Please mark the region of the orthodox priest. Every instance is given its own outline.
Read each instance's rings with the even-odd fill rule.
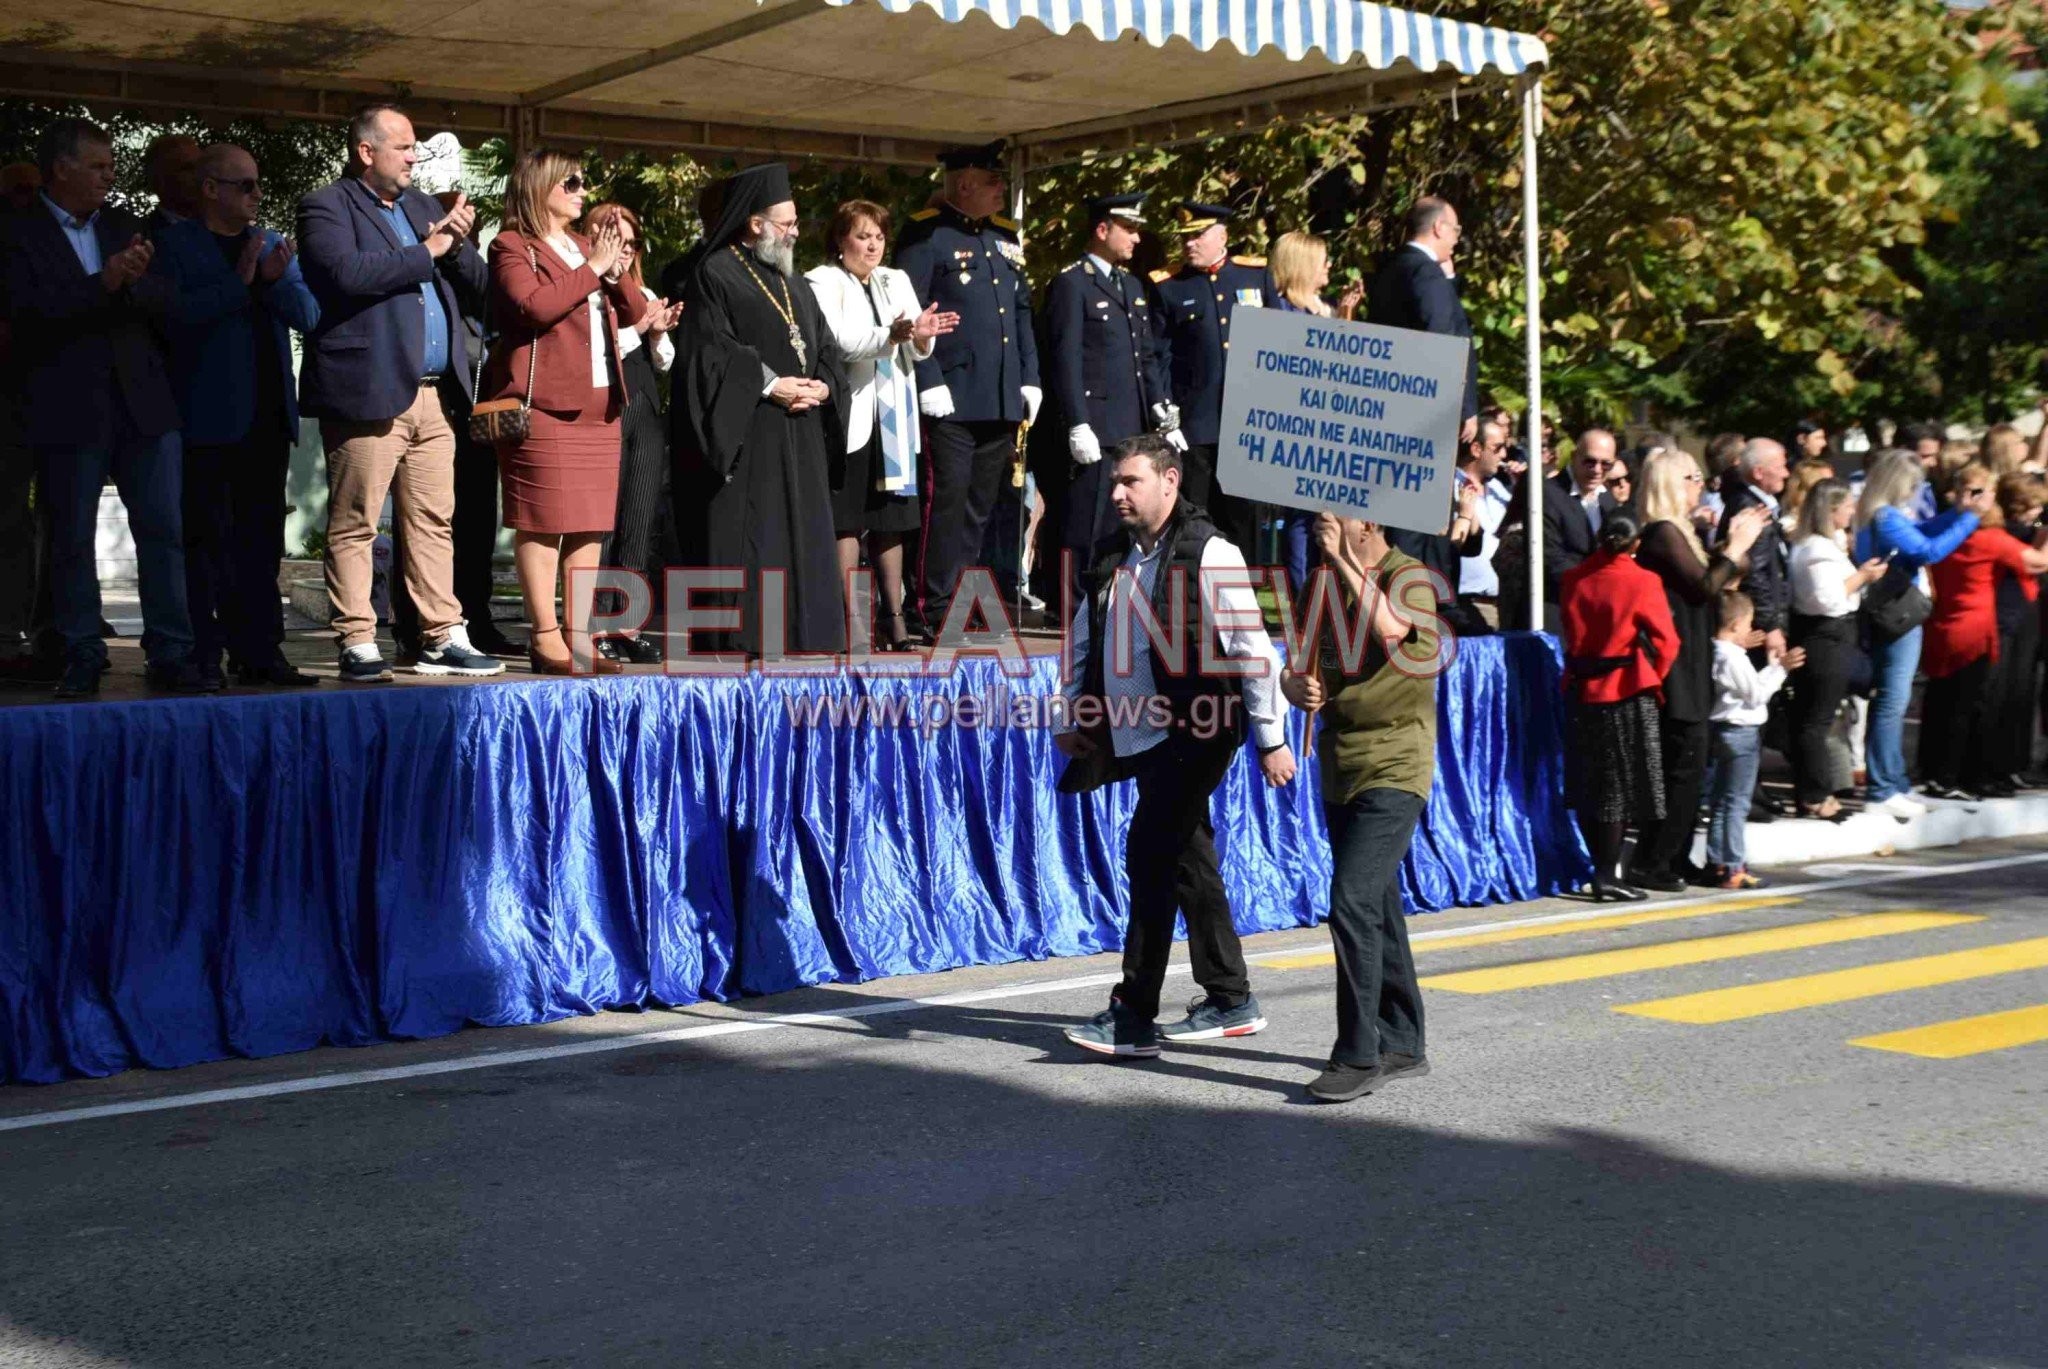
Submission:
[[[740,567],[746,572],[739,633],[716,640],[716,646],[758,657],[766,650],[818,653],[844,650],[845,620],[829,488],[829,455],[834,435],[844,431],[844,377],[810,287],[795,268],[794,246],[800,230],[786,166],[775,162],[741,171],[699,200],[706,233],[676,271],[684,307],[671,426],[679,522],[684,524],[685,560],[705,566]],[[764,571],[783,571],[784,631],[779,643],[765,634]]]

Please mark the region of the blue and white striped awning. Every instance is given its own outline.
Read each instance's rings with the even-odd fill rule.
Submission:
[[[1134,32],[1156,49],[1178,37],[1205,54],[1226,43],[1248,58],[1272,48],[1294,62],[1316,52],[1339,66],[1359,59],[1377,71],[1405,63],[1427,74],[1445,66],[1465,76],[1478,76],[1490,69],[1513,77],[1548,62],[1547,45],[1535,36],[1439,18],[1359,0],[870,0],[897,15],[922,7],[953,23],[977,12],[1006,30],[1029,18],[1062,37],[1078,27],[1107,42]],[[826,0],[833,6],[853,5],[860,0]]]

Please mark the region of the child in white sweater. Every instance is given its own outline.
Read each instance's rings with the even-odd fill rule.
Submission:
[[[1746,871],[1745,825],[1760,766],[1760,737],[1771,697],[1783,686],[1789,672],[1803,665],[1804,651],[1795,647],[1759,671],[1748,654],[1760,636],[1753,631],[1754,601],[1737,590],[1721,595],[1712,667],[1716,698],[1710,715],[1712,732],[1708,784],[1709,821],[1707,837],[1707,861],[1713,867],[1718,887],[1725,889],[1761,888],[1764,882]]]

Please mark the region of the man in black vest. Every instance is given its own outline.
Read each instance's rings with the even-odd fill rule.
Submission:
[[[1163,434],[1142,434],[1119,443],[1109,458],[1111,499],[1121,525],[1083,576],[1086,595],[1072,622],[1074,655],[1085,667],[1066,687],[1068,714],[1054,741],[1071,761],[1059,784],[1066,793],[1134,777],[1139,795],[1125,844],[1131,908],[1121,979],[1107,1010],[1064,1034],[1078,1046],[1104,1055],[1156,1057],[1162,1040],[1187,1041],[1251,1035],[1267,1025],[1251,989],[1214,846],[1209,800],[1243,745],[1248,717],[1268,785],[1290,783],[1296,764],[1285,738],[1280,662],[1265,628],[1241,551],[1218,533],[1203,511],[1178,499],[1184,457]],[[1162,1029],[1154,1025],[1178,912],[1185,917],[1194,978],[1206,992],[1191,1003],[1187,1017]],[[1139,596],[1176,650],[1156,650],[1135,601]]]

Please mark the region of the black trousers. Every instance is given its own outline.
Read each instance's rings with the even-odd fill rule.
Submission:
[[[1114,996],[1142,1021],[1155,1018],[1172,947],[1176,913],[1186,917],[1190,958],[1196,982],[1220,1003],[1236,1007],[1250,997],[1248,974],[1218,865],[1209,802],[1239,750],[1232,740],[1195,741],[1177,732],[1132,762],[1139,795],[1128,832],[1125,857],[1131,904],[1120,982]]]
[[[622,421],[622,447],[618,497],[613,530],[603,549],[602,565],[635,572],[649,578],[650,614],[659,614],[663,577],[659,554],[668,539],[666,528],[670,515],[670,460],[665,419],[651,389],[634,389]],[[628,373],[629,388],[643,384],[638,373]],[[662,623],[651,617],[646,630],[660,631]]]
[[[37,465],[35,455],[19,438],[15,398],[0,394],[0,641],[30,632],[35,616],[39,540],[37,519],[30,499]]]
[[[1333,861],[1329,919],[1337,966],[1337,1039],[1330,1058],[1337,1062],[1370,1069],[1384,1052],[1420,1056],[1425,1053],[1424,1010],[1409,943],[1398,880],[1399,871],[1425,803],[1420,796],[1401,790],[1373,787],[1344,804],[1325,804]]]
[[[1994,702],[1993,724],[1987,758],[1988,773],[1995,778],[2030,770],[2034,737],[2034,678],[2040,641],[2039,625],[2034,604],[2028,603],[2010,631],[2001,631],[2000,659],[1995,667],[1991,691]]]
[[[1791,747],[1790,752],[1796,801],[1808,808],[1822,803],[1832,794],[1828,734],[1845,696],[1857,644],[1857,621],[1854,616],[1824,617],[1796,614],[1790,620],[1787,645],[1803,647],[1807,653],[1806,665],[1793,675],[1790,708]]]
[[[1950,674],[1927,681],[1922,698],[1917,764],[1922,782],[1953,787],[1973,788],[1987,778],[1983,757],[1990,730],[1988,708],[1993,664],[1988,654]]]
[[[1688,870],[1708,761],[1711,725],[1708,721],[1681,721],[1665,713],[1659,719],[1665,794],[1664,817],[1643,822],[1638,834],[1638,843],[1630,863],[1634,873],[1682,878]]]
[[[277,581],[284,548],[286,486],[292,446],[284,432],[259,420],[254,431],[236,444],[185,446],[182,492],[186,587],[198,661],[217,665],[223,652],[236,664],[259,667],[274,659],[284,639],[282,603]]]
[[[441,386],[441,397],[457,443],[454,472],[455,505],[451,523],[453,550],[453,588],[466,623],[475,628],[491,624],[493,562],[499,531],[499,469],[494,447],[471,440],[468,431],[470,404],[457,382],[447,379]],[[420,642],[419,615],[405,587],[402,525],[394,525],[390,586],[394,639],[402,645]]]
[[[1215,479],[1217,447],[1213,444],[1196,444],[1184,456],[1184,474],[1181,493],[1182,499],[1202,507],[1225,537],[1243,553],[1249,565],[1266,564],[1266,553],[1259,540],[1259,527],[1263,506],[1228,494]]]
[[[918,615],[929,630],[936,632],[943,623],[962,572],[975,563],[981,551],[986,528],[1014,458],[1017,424],[1000,421],[930,420],[926,427],[926,477],[923,483],[924,518],[918,577]]]

